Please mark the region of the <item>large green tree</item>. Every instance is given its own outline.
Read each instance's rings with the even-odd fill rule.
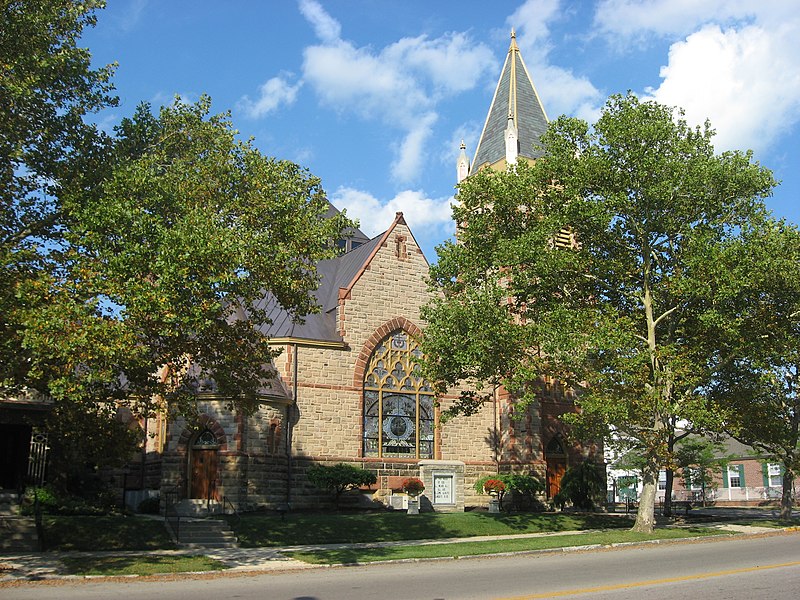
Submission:
[[[708,352],[710,361],[719,361],[718,376],[711,389],[711,397],[723,415],[726,431],[783,467],[781,519],[791,519],[793,503],[793,489],[800,466],[800,398],[797,387],[800,374],[800,233],[796,226],[783,222],[768,221],[762,227],[746,229],[740,238],[727,245],[708,263],[709,281],[718,282],[713,287],[713,311],[702,325],[708,329],[708,337],[724,341],[729,349],[723,354]]]
[[[324,219],[328,206],[319,180],[294,163],[265,157],[249,142],[240,142],[228,114],[210,115],[210,100],[204,96],[196,105],[177,102],[155,114],[145,105],[107,136],[88,123],[87,115],[113,103],[110,68],[92,70],[89,51],[77,46],[83,28],[95,24],[95,12],[104,2],[89,0],[0,0],[0,247],[0,388],[4,395],[34,389],[67,406],[94,411],[108,401],[125,401],[143,413],[151,412],[156,395],[174,406],[189,407],[200,391],[211,389],[245,410],[253,407],[256,394],[270,379],[271,350],[266,335],[271,307],[278,303],[295,319],[317,309],[312,293],[317,283],[315,262],[334,256],[335,242],[348,222],[344,216]]]
[[[445,243],[431,272],[432,285],[443,293],[424,311],[429,324],[425,334],[428,376],[446,386],[460,380],[500,381],[524,403],[535,399],[535,381],[544,374],[553,375],[579,389],[580,412],[571,419],[580,432],[597,431],[607,427],[636,447],[644,458],[643,491],[634,529],[647,532],[654,527],[654,503],[659,469],[670,462],[666,446],[678,417],[699,428],[719,425],[716,413],[708,410],[703,391],[713,375],[692,330],[703,307],[696,272],[712,248],[737,235],[739,228],[763,215],[762,199],[775,186],[770,172],[753,163],[749,153],[714,153],[711,127],[689,128],[676,110],[629,95],[610,98],[594,128],[579,119],[559,118],[541,139],[545,154],[532,166],[522,163],[504,172],[482,171],[460,183],[454,215],[459,226],[457,243]],[[463,413],[482,398],[465,399],[457,406]],[[460,319],[465,313],[473,317],[469,324]]]
[[[51,272],[54,266],[48,251],[58,240],[63,229],[60,199],[63,185],[77,173],[86,171],[88,157],[95,155],[104,137],[85,121],[85,116],[115,102],[110,81],[113,68],[91,69],[89,51],[76,45],[84,28],[95,24],[94,11],[105,3],[95,0],[0,0],[0,385],[13,392],[29,384],[29,356],[21,344],[20,333],[24,328],[19,310],[49,303],[49,298],[30,295],[23,287]]]
[[[296,319],[318,309],[311,291],[317,286],[316,261],[336,255],[335,241],[349,222],[345,217],[323,218],[329,206],[319,180],[294,163],[265,157],[248,142],[238,141],[228,115],[209,115],[210,100],[205,97],[195,104],[177,102],[154,115],[146,104],[119,126],[109,161],[99,178],[93,173],[90,187],[78,177],[64,191],[62,202],[66,226],[64,247],[56,251],[62,269],[35,291],[58,300],[27,315],[24,343],[32,352],[32,371],[46,381],[50,395],[73,400],[136,399],[145,404],[156,395],[174,406],[188,406],[205,388],[232,400],[239,408],[252,409],[258,392],[268,384],[273,351],[268,344],[269,311],[278,303]]]

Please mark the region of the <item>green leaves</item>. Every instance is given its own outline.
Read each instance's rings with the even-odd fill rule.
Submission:
[[[209,115],[210,99],[204,97],[196,104],[175,103],[154,117],[146,104],[120,126],[114,150],[115,160],[108,167],[96,193],[88,195],[79,190],[62,199],[69,227],[65,235],[71,250],[67,285],[88,302],[117,308],[110,314],[89,319],[103,331],[119,330],[118,342],[136,349],[115,376],[125,373],[125,394],[149,397],[157,394],[169,402],[190,405],[202,381],[213,378],[216,392],[246,410],[255,406],[255,398],[270,377],[271,351],[262,330],[269,323],[264,299],[269,295],[298,318],[318,309],[310,292],[317,286],[315,262],[335,255],[334,241],[349,222],[343,217],[323,219],[328,206],[319,181],[295,164],[264,157],[248,143],[238,142],[228,115]],[[167,364],[170,377],[158,379],[153,374]],[[77,356],[91,372],[95,363],[84,354]]]
[[[714,154],[711,127],[690,128],[675,109],[629,96],[611,96],[594,128],[579,120],[562,117],[552,123],[541,140],[545,153],[534,165],[521,164],[501,172],[483,170],[460,183],[454,215],[459,225],[458,243],[442,246],[438,263],[431,271],[432,285],[442,294],[426,311],[425,351],[437,361],[428,376],[450,385],[462,379],[474,384],[501,383],[528,403],[533,382],[545,373],[579,389],[580,412],[570,418],[585,433],[609,425],[643,449],[653,483],[659,464],[667,463],[667,440],[678,419],[701,427],[720,423],[719,413],[705,396],[734,345],[702,325],[723,319],[721,302],[733,303],[734,293],[747,279],[745,271],[718,269],[712,263],[749,228],[764,219],[763,199],[775,184],[770,172],[754,163],[749,153]]]

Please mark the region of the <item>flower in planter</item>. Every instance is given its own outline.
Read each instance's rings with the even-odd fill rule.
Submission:
[[[417,497],[425,488],[423,482],[417,478],[407,478],[402,482],[401,489],[410,496]]]
[[[498,479],[488,479],[484,484],[484,491],[490,495],[495,496],[499,495],[504,492],[506,487],[504,482]]]

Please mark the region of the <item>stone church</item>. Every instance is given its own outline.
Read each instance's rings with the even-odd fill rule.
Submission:
[[[500,389],[480,413],[439,425],[438,415],[458,394],[436,398],[430,384],[421,377],[415,364],[424,325],[419,312],[430,296],[425,281],[429,265],[402,213],[398,213],[384,232],[371,240],[358,231],[342,243],[341,256],[318,264],[321,283],[315,294],[322,311],[297,324],[271,297],[263,300],[273,322],[266,332],[280,353],[273,366],[277,374],[270,386],[264,389],[259,410],[250,417],[227,410],[225,399],[214,394],[212,385],[198,404],[198,422],[151,420],[143,424],[148,436],[147,448],[126,479],[128,488],[159,490],[162,498],[210,500],[234,505],[238,510],[316,507],[325,496],[307,482],[306,473],[312,465],[346,462],[374,471],[379,481],[368,494],[388,505],[401,506],[400,481],[409,476],[422,478],[426,488],[423,496],[434,510],[451,511],[488,503],[488,497],[474,492],[473,485],[479,476],[510,470],[535,474],[547,481],[547,496],[552,497],[567,466],[582,459],[586,451],[569,439],[557,416],[574,409],[571,394],[555,381],[541,381],[541,398],[522,415],[513,415],[511,396]],[[457,164],[457,181],[482,168],[503,169],[519,160],[535,160],[535,144],[547,126],[547,117],[512,33],[511,43],[473,160],[469,162],[463,142]]]

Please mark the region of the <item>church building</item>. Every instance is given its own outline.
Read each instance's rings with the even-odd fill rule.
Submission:
[[[281,352],[274,366],[278,375],[263,395],[261,406],[254,416],[244,417],[228,411],[224,398],[216,398],[211,390],[203,396],[198,424],[180,420],[163,427],[152,443],[152,458],[159,458],[161,493],[188,498],[226,500],[241,509],[316,506],[324,496],[310,485],[305,474],[312,465],[346,462],[374,471],[379,480],[373,490],[375,499],[399,506],[400,498],[391,499],[405,477],[421,477],[426,487],[424,495],[434,510],[462,510],[467,506],[487,504],[489,498],[473,491],[474,482],[483,475],[511,470],[538,475],[547,481],[546,496],[552,497],[567,466],[583,458],[583,448],[568,439],[558,416],[574,409],[571,394],[555,381],[540,381],[541,398],[522,415],[514,415],[512,397],[500,389],[479,414],[439,424],[438,415],[458,394],[437,398],[414,364],[425,325],[419,312],[430,296],[425,280],[429,265],[402,213],[398,213],[384,233],[370,240],[357,230],[344,244],[343,255],[317,265],[323,281],[315,293],[322,311],[297,324],[270,297],[265,299],[272,323],[266,333]],[[474,157],[470,164],[463,142],[457,164],[457,181],[482,168],[504,169],[520,160],[535,160],[539,136],[547,129],[547,117],[512,33],[511,43]]]
[[[346,462],[375,472],[378,483],[362,495],[390,506],[403,507],[403,496],[397,493],[404,478],[417,476],[424,481],[423,507],[443,512],[488,504],[489,498],[472,489],[476,480],[485,475],[509,471],[537,475],[547,482],[546,497],[554,496],[566,467],[585,458],[587,451],[568,437],[559,416],[574,409],[572,392],[553,380],[539,382],[541,397],[521,414],[514,414],[513,398],[500,388],[479,413],[440,424],[439,413],[458,397],[458,390],[437,398],[430,383],[422,377],[414,360],[420,356],[420,342],[425,326],[419,311],[431,296],[425,281],[429,266],[403,213],[398,213],[382,234],[370,239],[358,230],[341,242],[342,255],[316,265],[322,281],[315,294],[321,310],[298,324],[272,297],[262,300],[272,322],[265,332],[280,354],[272,365],[276,374],[259,398],[260,408],[249,416],[229,410],[225,398],[216,394],[212,381],[199,396],[197,420],[153,418],[142,423],[148,438],[140,460],[133,462],[122,483],[129,502],[159,493],[164,502],[191,499],[234,506],[237,510],[306,508],[322,505],[327,495],[310,485],[306,474],[312,466]],[[457,164],[457,182],[482,168],[504,169],[521,160],[536,160],[538,139],[547,127],[547,117],[512,33],[511,42],[473,159],[470,163],[463,142]],[[17,438],[32,431],[9,424]],[[13,446],[24,462],[21,438]],[[9,481],[18,475],[3,474]]]

